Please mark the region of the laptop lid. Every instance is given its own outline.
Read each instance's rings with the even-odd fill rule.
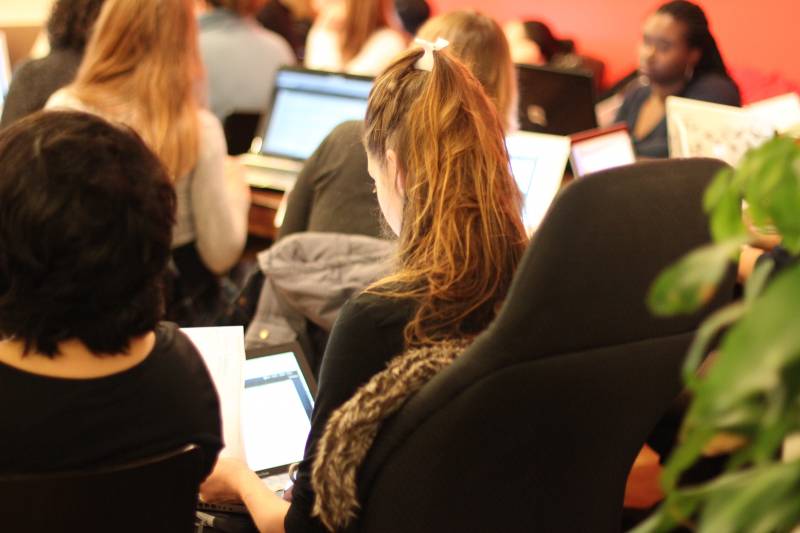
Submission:
[[[547,67],[516,64],[519,87],[519,119],[521,130],[562,135],[567,135],[597,127],[594,103],[594,84],[592,75],[588,73],[562,70]]]
[[[569,155],[570,141],[568,137],[520,131],[510,134],[506,138],[506,145],[509,156],[512,173],[524,198],[523,215],[523,223],[530,234],[537,229],[560,187]]]
[[[768,122],[742,108],[673,96],[666,98],[666,113],[669,151],[670,157],[709,157],[719,159],[735,167],[743,155],[750,149],[760,145],[774,136],[775,128]]]
[[[792,92],[755,102],[745,106],[749,113],[772,125],[776,131],[782,134],[789,132],[800,125],[800,96],[796,93]]]
[[[575,177],[581,177],[602,170],[634,163],[636,159],[630,135],[625,124],[618,124],[610,127],[593,129],[570,136],[571,140],[570,160],[572,169]]]
[[[9,88],[11,77],[11,67],[6,35],[4,31],[0,31],[0,111],[3,107],[4,103]]]
[[[316,393],[316,384],[306,359],[297,342],[248,353],[243,368],[244,389],[241,407],[241,427],[244,450],[248,466],[261,477],[265,477],[286,472],[291,464],[302,460],[311,424],[311,419]]]
[[[296,67],[283,67],[277,72],[272,100],[260,131],[261,142],[257,152],[263,155],[304,161],[308,158],[333,128],[345,121],[363,119],[366,111],[368,97],[374,80],[369,77],[310,70]]]

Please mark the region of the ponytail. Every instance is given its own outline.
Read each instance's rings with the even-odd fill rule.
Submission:
[[[451,338],[470,337],[488,326],[507,291],[514,271],[528,241],[521,221],[521,195],[511,175],[502,126],[495,107],[486,95],[480,83],[466,67],[443,50],[435,53],[431,72],[420,70],[414,66],[423,54],[421,50],[412,50],[400,57],[377,79],[371,94],[366,116],[365,145],[372,157],[384,164],[386,151],[391,148],[397,153],[398,167],[405,179],[405,203],[399,241],[399,263],[397,272],[371,286],[368,291],[388,297],[414,300],[417,304],[416,313],[405,328],[405,339],[408,347],[430,344]]]

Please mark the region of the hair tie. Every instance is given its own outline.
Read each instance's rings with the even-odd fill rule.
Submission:
[[[434,60],[433,53],[441,50],[445,48],[451,43],[439,36],[434,43],[420,38],[415,38],[414,42],[422,47],[424,51],[424,55],[415,63],[415,67],[420,70],[424,70],[429,72],[433,70]]]

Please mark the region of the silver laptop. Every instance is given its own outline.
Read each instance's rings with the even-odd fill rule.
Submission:
[[[373,79],[368,77],[326,72],[293,67],[285,67],[278,70],[271,103],[249,153],[242,157],[249,184],[254,187],[286,191],[292,188],[297,175],[305,162],[333,128],[345,121],[363,120]]]

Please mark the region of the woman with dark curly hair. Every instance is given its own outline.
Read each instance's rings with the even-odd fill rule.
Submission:
[[[98,117],[76,112],[36,112],[0,132],[0,337],[0,426],[7,437],[0,440],[0,475],[68,471],[112,465],[161,453],[193,442],[201,446],[203,477],[211,470],[222,444],[218,399],[206,367],[191,341],[172,324],[160,322],[164,307],[162,286],[169,259],[176,202],[175,190],[164,166],[131,129],[112,125]]]
[[[19,67],[12,79],[0,122],[0,128],[4,128],[13,122],[35,111],[42,109],[50,95],[73,80],[82,59],[85,46],[90,32],[99,13],[104,0],[56,0],[47,24],[48,36],[51,50],[48,56],[26,62]]]

